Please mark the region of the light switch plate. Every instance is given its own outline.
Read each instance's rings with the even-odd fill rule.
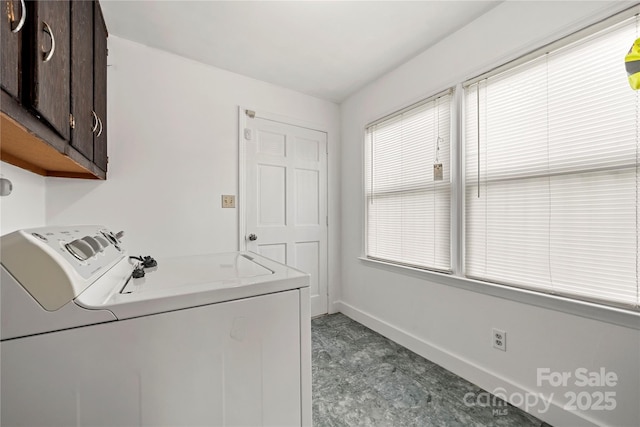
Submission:
[[[222,195],[222,208],[235,208],[235,195]]]

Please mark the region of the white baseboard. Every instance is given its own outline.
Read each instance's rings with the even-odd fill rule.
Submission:
[[[331,303],[330,301],[328,308],[328,313],[326,314],[333,314],[341,312],[341,309],[343,305],[341,301],[332,301]]]
[[[522,396],[535,392],[524,388],[497,373],[491,372],[476,364],[424,340],[349,304],[342,301],[332,303],[332,308],[429,360],[488,391],[492,391],[500,388],[505,390],[507,396],[517,395]],[[591,419],[583,413],[564,410],[561,405],[553,400],[547,412],[542,414],[533,411],[531,414],[555,427],[572,426],[586,427],[591,426],[601,426],[602,424]],[[518,402],[509,402],[525,410],[524,405],[517,405]]]

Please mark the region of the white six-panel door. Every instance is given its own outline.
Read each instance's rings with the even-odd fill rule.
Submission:
[[[247,249],[288,265],[310,273],[311,316],[327,313],[327,278],[328,274],[327,253],[327,133],[257,117],[253,118],[247,116],[240,140],[244,144],[245,174],[244,206],[245,225],[243,238]]]

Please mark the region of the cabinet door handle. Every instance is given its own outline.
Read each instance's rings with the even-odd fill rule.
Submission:
[[[43,20],[43,24],[44,26],[43,31],[49,35],[51,39],[51,47],[49,51],[50,52],[44,52],[43,55],[43,62],[48,62],[52,57],[55,51],[55,38],[52,31],[50,26],[45,22]]]
[[[100,127],[98,134],[95,136],[100,137],[103,131],[103,126],[102,122],[100,118],[98,118],[98,122]]]
[[[98,118],[95,112],[96,111],[92,111],[93,119],[93,126],[91,132],[94,134],[98,127]]]
[[[12,33],[17,33],[21,30],[25,23],[26,17],[26,9],[25,0],[21,0],[21,17],[18,23],[15,28],[11,29]]]

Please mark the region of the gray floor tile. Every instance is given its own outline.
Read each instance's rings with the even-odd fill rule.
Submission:
[[[445,427],[463,426],[491,427],[540,427],[542,422],[529,414],[505,403],[506,414],[495,415],[492,408],[468,407],[463,403],[463,396],[469,392],[480,393],[482,389],[376,333],[341,314],[320,317],[312,320],[313,423],[315,427],[385,426],[402,427],[406,426]]]

